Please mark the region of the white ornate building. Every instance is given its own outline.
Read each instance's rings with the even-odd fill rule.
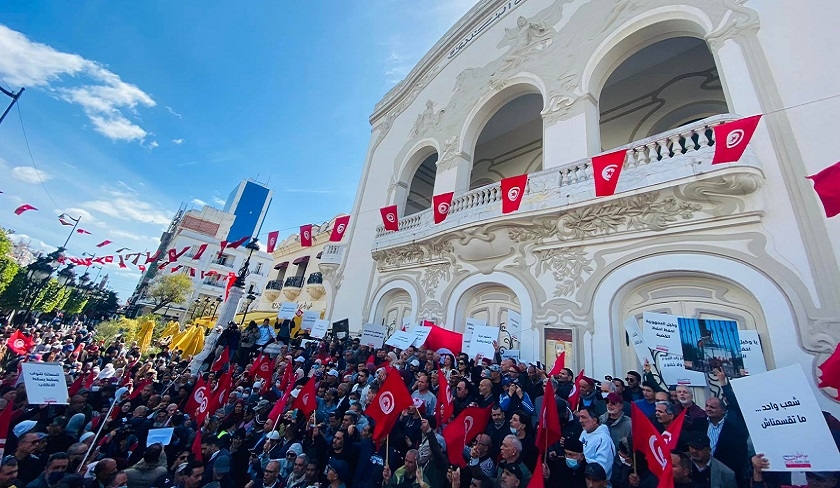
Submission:
[[[792,7],[790,3],[734,0],[484,0],[471,9],[376,106],[371,116],[372,134],[349,229],[349,243],[337,252],[333,264],[320,263],[327,292],[333,296],[327,315],[334,320],[349,316],[353,330],[365,322],[392,324],[429,318],[461,332],[468,316],[499,326],[503,346],[520,349],[523,359],[543,359],[561,345],[572,353],[567,363],[597,377],[639,368],[622,326],[624,320],[650,310],[692,317],[733,319],[744,329],[757,329],[769,369],[798,362],[813,376],[840,339],[840,278],[837,251],[840,246],[840,219],[827,220],[807,176],[837,161],[838,153],[831,142],[839,106],[840,64],[829,61],[840,43],[833,34],[840,3],[823,0]],[[758,113],[765,114],[744,156],[737,163],[712,166],[711,126]],[[615,196],[595,198],[590,157],[616,148],[628,151]],[[500,179],[528,172],[528,187],[519,212],[501,214]],[[449,216],[435,226],[430,205],[432,195],[455,191]],[[400,231],[384,232],[378,209],[395,204],[399,207]],[[521,330],[508,328],[507,310],[522,313]],[[819,395],[827,407],[829,395]]]

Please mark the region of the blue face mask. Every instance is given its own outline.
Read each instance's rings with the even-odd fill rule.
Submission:
[[[576,460],[568,458],[565,458],[566,463],[569,468],[573,469],[577,469],[579,466],[579,462]]]

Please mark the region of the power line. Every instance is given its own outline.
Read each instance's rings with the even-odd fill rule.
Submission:
[[[35,168],[37,176],[45,192],[50,200],[58,209],[63,211],[63,207],[55,201],[47,188],[41,176],[40,171],[37,167],[30,145],[23,120],[19,101],[16,105],[18,113],[22,131],[27,149],[33,168]]]

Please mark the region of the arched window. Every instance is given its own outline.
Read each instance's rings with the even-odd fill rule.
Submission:
[[[473,154],[473,163],[470,180],[470,189],[476,188],[497,182],[507,177],[542,170],[543,138],[543,125],[540,113],[543,107],[543,100],[540,94],[528,93],[515,98],[503,105],[486,123],[478,137]]]
[[[614,69],[605,83],[599,98],[601,146],[603,150],[609,150],[711,116],[729,112],[713,56],[704,40],[693,37],[673,37],[647,46],[634,53]]]
[[[431,208],[432,199],[434,188],[438,157],[437,153],[433,153],[424,159],[415,172],[410,183],[408,196],[407,196],[404,215],[410,215]]]

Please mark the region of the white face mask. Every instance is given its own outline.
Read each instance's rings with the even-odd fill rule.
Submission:
[[[632,464],[629,459],[625,459],[624,457],[619,456],[620,458],[621,463],[626,466],[631,467],[632,465]]]

